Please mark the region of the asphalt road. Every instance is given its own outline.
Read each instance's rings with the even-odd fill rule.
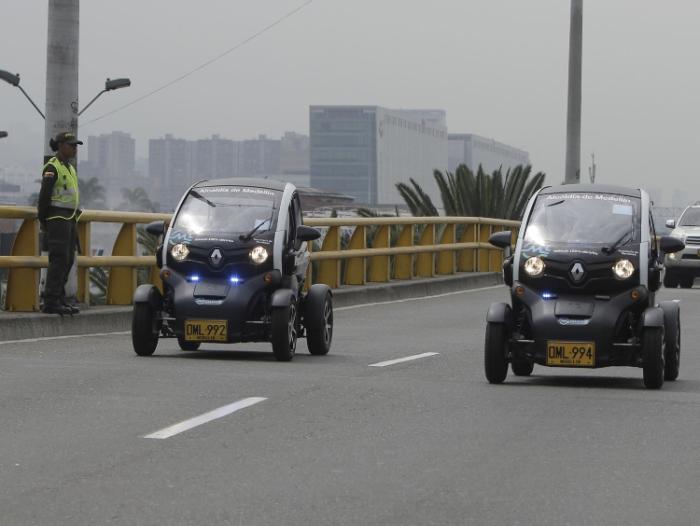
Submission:
[[[531,378],[508,377],[506,385],[490,386],[483,377],[483,338],[485,313],[490,302],[505,298],[505,288],[499,287],[427,299],[337,310],[334,345],[328,357],[308,356],[303,340],[293,363],[276,363],[267,345],[241,345],[189,353],[180,351],[174,341],[163,340],[152,358],[140,358],[132,353],[129,334],[77,337],[0,345],[0,524],[49,524],[422,525],[437,524],[552,525],[577,524],[697,525],[700,515],[700,358],[696,343],[700,337],[700,289],[664,292],[661,299],[682,299],[683,347],[680,378],[657,392],[643,389],[640,369],[618,368],[584,371],[538,367]],[[439,353],[381,367],[373,364],[427,353]],[[186,430],[169,427],[196,417]]]

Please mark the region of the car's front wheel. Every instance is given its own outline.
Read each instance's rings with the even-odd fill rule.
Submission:
[[[507,355],[507,329],[505,324],[500,323],[488,322],[486,327],[484,354],[485,375],[489,383],[495,384],[499,384],[503,382],[507,375],[508,366]]]
[[[644,327],[642,334],[643,379],[646,388],[653,389],[658,389],[662,387],[664,380],[665,367],[664,352],[664,336],[662,327]]]
[[[304,322],[306,329],[307,346],[311,355],[324,355],[329,352],[332,340],[333,332],[333,309],[331,293],[324,285],[313,285],[309,291],[304,303]]]
[[[293,359],[295,352],[297,340],[297,309],[295,301],[293,299],[287,307],[277,307],[272,310],[271,321],[271,341],[275,358],[279,361],[289,361]]]
[[[669,381],[675,381],[679,374],[681,346],[681,333],[680,310],[678,303],[671,301],[660,304],[664,312],[664,325],[665,365],[664,380]]]
[[[135,353],[140,356],[149,356],[153,354],[158,344],[158,332],[156,329],[153,310],[148,303],[135,303],[132,316],[132,343]]]

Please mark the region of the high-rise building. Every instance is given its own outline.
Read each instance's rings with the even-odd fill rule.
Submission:
[[[125,188],[132,188],[143,185],[145,181],[142,175],[137,173],[135,169],[135,140],[127,133],[116,131],[98,136],[89,136],[87,140],[87,163],[80,163],[78,168],[79,176],[84,180],[95,177],[99,180],[100,184],[105,190],[105,196],[109,204],[116,206],[121,198],[121,190]]]
[[[353,196],[357,202],[371,205],[400,203],[401,199],[396,189],[396,184],[414,179],[428,194],[437,195],[432,172],[436,169],[446,170],[448,160],[448,145],[446,119],[444,110],[395,110],[374,106],[310,106],[310,182],[312,187]]]
[[[238,175],[238,165],[239,143],[229,139],[222,139],[218,135],[214,135],[210,138],[193,141],[192,146],[192,175],[194,179],[211,179],[232,177]]]
[[[449,157],[448,170],[454,172],[458,165],[463,164],[476,173],[480,164],[485,172],[490,173],[500,168],[505,172],[513,166],[530,164],[529,153],[511,146],[473,134],[449,134]]]
[[[172,211],[187,188],[193,183],[191,165],[191,143],[187,140],[175,138],[171,135],[167,134],[163,139],[149,139],[149,177],[151,184],[151,200],[159,203],[160,209],[164,211]]]
[[[259,135],[258,139],[245,140],[240,142],[239,148],[238,169],[238,175],[242,177],[252,177],[271,174],[280,174],[280,168],[281,140],[268,139],[265,135]]]

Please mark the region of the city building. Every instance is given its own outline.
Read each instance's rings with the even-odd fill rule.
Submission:
[[[163,139],[149,139],[149,173],[150,185],[147,190],[152,200],[158,203],[161,211],[173,211],[185,190],[194,182],[192,178],[191,159],[192,142],[182,139],[177,139],[168,133]]]
[[[81,179],[87,181],[93,177],[97,178],[100,184],[105,190],[105,196],[108,203],[113,206],[118,205],[122,196],[122,189],[127,188],[129,189],[146,184],[146,178],[135,170],[135,140],[127,133],[115,131],[114,132],[97,136],[89,136],[87,140],[87,161],[81,161],[78,166],[78,172]]]
[[[502,167],[504,174],[510,167],[530,164],[529,153],[511,146],[473,134],[449,134],[449,156],[448,169],[453,173],[459,164],[465,164],[471,171],[476,172],[480,164],[485,172],[490,173]]]
[[[441,110],[395,110],[374,106],[310,106],[310,184],[314,188],[353,196],[357,203],[373,205],[401,203],[401,199],[396,189],[396,184],[414,179],[428,193],[437,198],[437,189],[434,183],[433,170],[446,170],[448,161],[448,142],[445,112]]]
[[[234,141],[229,139],[222,139],[218,135],[214,135],[210,138],[197,140],[192,142],[192,166],[194,173],[192,174],[194,179],[209,179],[233,177],[238,175],[238,163],[240,143]]]
[[[269,174],[280,174],[281,140],[269,139],[264,135],[259,135],[258,139],[245,140],[240,142],[239,147],[238,170],[237,175],[243,177],[254,177]]]

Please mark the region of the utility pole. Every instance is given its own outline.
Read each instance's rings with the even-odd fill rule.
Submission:
[[[591,183],[594,184],[595,182],[596,174],[596,170],[597,166],[595,162],[595,156],[593,152],[591,155],[592,164],[589,168],[589,178]]]
[[[48,17],[47,59],[44,155],[44,162],[54,155],[49,146],[49,140],[59,132],[70,131],[77,135],[78,129],[79,33],[79,0],[49,0]]]
[[[566,151],[565,184],[574,184],[580,182],[580,153],[581,131],[581,106],[582,52],[582,22],[583,0],[571,0],[571,11],[569,59],[568,96],[567,121],[567,140]]]

